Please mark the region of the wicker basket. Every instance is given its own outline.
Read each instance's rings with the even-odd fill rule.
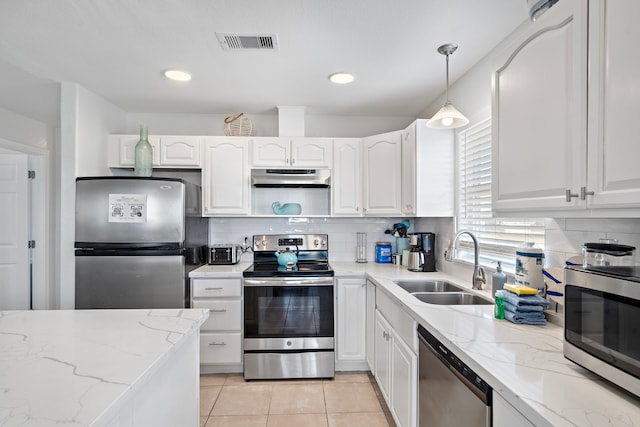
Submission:
[[[228,117],[224,119],[225,125],[225,135],[230,136],[255,136],[255,128],[253,124],[249,118],[242,113]]]

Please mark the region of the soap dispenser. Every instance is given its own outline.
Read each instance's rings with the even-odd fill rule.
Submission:
[[[500,260],[499,262],[498,260],[496,272],[492,274],[492,281],[491,283],[492,295],[494,298],[497,290],[502,290],[507,280],[507,275],[503,272]]]

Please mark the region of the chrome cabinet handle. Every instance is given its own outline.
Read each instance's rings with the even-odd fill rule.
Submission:
[[[220,287],[209,287],[205,288],[205,290],[221,290],[224,288]]]
[[[210,309],[209,312],[212,313],[222,313],[227,312],[227,309]]]
[[[571,199],[574,197],[579,197],[579,195],[577,194],[572,194],[570,189],[566,189],[565,193],[566,201],[567,202],[571,202]]]
[[[295,158],[292,158],[291,161],[292,166],[295,162]]]
[[[594,191],[585,191],[587,190],[586,187],[582,186],[580,190],[580,200],[586,200],[586,196],[590,195],[592,196],[595,194]]]
[[[210,341],[209,346],[225,346],[228,345],[224,342],[219,342],[221,343],[215,342],[211,342]]]

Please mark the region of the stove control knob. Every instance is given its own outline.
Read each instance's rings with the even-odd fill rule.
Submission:
[[[292,342],[291,341],[287,341],[286,344],[288,346],[292,346]]]
[[[314,242],[314,246],[317,247],[318,247],[320,243],[319,239],[315,239]]]

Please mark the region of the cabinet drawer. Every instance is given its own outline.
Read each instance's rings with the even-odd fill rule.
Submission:
[[[204,332],[200,334],[200,364],[238,364],[242,362],[241,333],[210,333]]]
[[[225,300],[221,301],[205,300],[194,300],[192,304],[193,308],[201,308],[210,309],[209,318],[205,321],[201,327],[201,331],[214,330],[241,330],[241,300],[233,301]]]
[[[192,279],[192,297],[196,298],[201,297],[241,297],[242,279],[240,278],[226,278],[222,279]]]
[[[376,294],[376,305],[378,309],[389,322],[395,332],[416,354],[418,349],[417,332],[417,322],[410,317],[406,312],[385,293],[377,291]]]

